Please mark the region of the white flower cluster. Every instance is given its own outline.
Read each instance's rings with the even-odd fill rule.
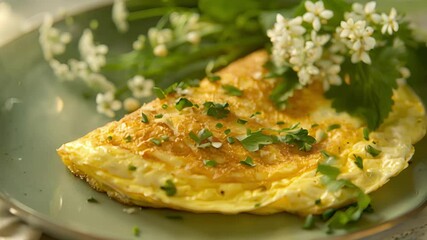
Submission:
[[[196,13],[180,13],[174,12],[170,14],[169,20],[170,24],[170,28],[165,28],[161,29],[157,28],[150,28],[148,32],[148,40],[153,49],[153,54],[156,56],[163,57],[167,56],[169,52],[168,48],[174,45],[178,45],[187,42],[196,45],[200,43],[202,36],[212,30],[212,26],[208,26],[204,23],[199,21],[200,16]]]
[[[395,9],[391,9],[390,14],[380,14],[376,12],[376,2],[369,2],[365,5],[358,3],[352,4],[352,12],[346,13],[344,19],[337,28],[335,32],[329,30],[331,26],[324,30],[324,25],[328,24],[328,20],[334,17],[334,13],[330,10],[326,9],[322,1],[313,2],[307,1],[304,3],[306,12],[301,16],[296,17],[292,19],[286,19],[281,14],[277,15],[275,26],[266,32],[272,43],[272,61],[278,67],[288,67],[297,73],[300,84],[304,86],[311,83],[316,79],[321,79],[325,90],[329,89],[330,85],[339,85],[343,82],[340,76],[341,66],[347,56],[351,56],[351,61],[354,63],[362,62],[366,64],[371,64],[371,60],[369,52],[376,47],[377,42],[373,35],[375,31],[391,35],[398,30],[397,14]]]
[[[71,34],[66,32],[62,32],[59,30],[53,27],[53,19],[51,15],[46,15],[42,24],[39,30],[40,35],[39,36],[39,40],[44,56],[47,61],[51,60],[54,56],[63,54],[66,49],[66,45],[71,42]]]

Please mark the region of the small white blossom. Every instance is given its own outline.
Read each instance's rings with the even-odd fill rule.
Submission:
[[[79,44],[79,51],[83,59],[88,65],[90,69],[94,72],[98,72],[106,63],[106,58],[105,56],[108,52],[108,47],[105,45],[99,44],[101,45],[96,45],[94,42],[92,30],[86,29],[80,39]]]
[[[401,67],[400,66],[399,71],[401,75],[401,77],[397,79],[397,84],[398,82],[399,86],[405,85],[407,83],[407,79],[411,76],[411,73],[409,69],[405,67]]]
[[[163,44],[159,45],[157,45],[153,50],[153,54],[158,57],[166,57],[168,54],[169,53],[167,47]]]
[[[49,64],[52,69],[57,77],[64,80],[73,80],[74,78],[74,76],[68,65],[60,62],[55,59],[51,59],[50,61],[49,59]]]
[[[87,77],[82,79],[89,87],[95,90],[103,92],[112,92],[116,90],[116,88],[114,84],[108,80],[105,76],[98,73],[89,73]]]
[[[57,29],[53,27],[53,20],[52,16],[48,15],[44,18],[43,23],[40,28],[39,33],[40,31],[39,41],[41,45],[45,60],[51,60],[54,56],[59,55],[64,53],[66,49],[66,45],[71,42],[71,34],[66,32],[62,32]]]
[[[80,77],[78,78],[84,79],[88,77],[90,73],[89,67],[87,63],[83,61],[79,61],[75,59],[70,59],[68,62],[69,68],[70,66],[71,71],[75,77]]]
[[[132,112],[136,110],[141,106],[140,102],[136,99],[131,97],[127,98],[126,98],[123,103],[124,109],[128,112]]]
[[[372,2],[368,2],[365,6],[359,3],[353,3],[352,8],[353,11],[345,14],[345,19],[347,20],[351,18],[356,21],[360,20],[364,20],[377,24],[381,21],[381,16],[377,13],[376,12],[376,2],[374,1],[370,1]]]
[[[341,85],[342,83],[342,79],[339,74],[341,70],[341,68],[339,64],[337,64],[330,60],[322,60],[317,63],[320,69],[320,78],[322,79],[323,83],[323,88],[325,91],[329,90],[331,84],[332,85]]]
[[[167,44],[172,41],[173,37],[173,33],[171,29],[167,28],[163,29],[154,28],[150,28],[148,31],[148,39],[150,43],[153,48],[159,45]]]
[[[319,70],[316,66],[312,65],[305,65],[299,70],[297,74],[299,79],[299,82],[304,86],[312,83],[313,81],[313,77],[319,74]]]
[[[305,7],[307,11],[303,16],[303,20],[307,22],[312,23],[313,28],[315,31],[319,31],[321,27],[321,24],[333,17],[333,12],[330,10],[325,9],[324,5],[322,1],[318,1],[314,3],[310,1],[306,1],[305,3]]]
[[[382,34],[385,34],[386,32],[390,35],[394,34],[393,33],[393,32],[397,32],[399,28],[399,25],[397,21],[397,13],[395,9],[396,8],[392,8],[389,15],[384,14],[384,13],[381,15],[382,19],[382,23],[383,25],[381,29]]]
[[[139,35],[136,41],[132,43],[134,44],[132,45],[134,50],[138,51],[143,49],[145,45],[146,39],[145,35],[141,35],[143,34]]]
[[[146,79],[142,76],[138,75],[127,81],[128,82],[128,86],[130,90],[131,90],[134,97],[139,98],[148,97],[152,95],[152,89],[154,85],[154,81],[150,79]]]
[[[114,94],[113,92],[107,92],[105,93],[98,93],[96,97],[97,109],[98,112],[105,115],[109,117],[114,117],[115,115],[115,111],[116,111],[120,110],[122,106],[121,102],[115,99]]]
[[[187,33],[186,38],[186,40],[192,44],[194,44],[195,45],[200,43],[201,39],[201,37],[199,33],[195,31],[194,31]]]
[[[128,21],[127,23],[128,12],[126,8],[126,5],[125,0],[114,0],[114,3],[112,9],[112,17],[113,21],[117,28],[120,32],[126,32],[128,29]]]

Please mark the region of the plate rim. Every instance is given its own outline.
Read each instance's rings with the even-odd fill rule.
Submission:
[[[42,234],[48,234],[49,236],[55,238],[62,237],[73,239],[77,237],[77,239],[112,240],[114,238],[107,237],[103,237],[82,231],[79,231],[72,228],[68,228],[61,224],[56,223],[50,219],[48,215],[43,214],[22,203],[1,191],[0,192],[0,200],[4,203],[10,214],[17,217],[25,223],[42,231]],[[346,239],[360,239],[384,232],[402,224],[406,220],[413,216],[418,215],[423,209],[427,209],[427,198],[424,198],[420,203],[410,210],[398,216],[376,225],[341,235],[335,236],[331,235],[320,238],[321,239],[332,239],[337,240]],[[52,15],[54,20],[54,24],[63,21],[68,17],[72,17],[90,11],[109,6],[115,1],[113,0],[104,0],[103,2],[91,3],[76,7],[64,13],[44,13],[44,16],[48,14]],[[38,30],[43,22],[43,18],[35,19],[37,20],[32,19],[27,28],[1,45],[0,48],[3,48],[15,41],[25,36]]]

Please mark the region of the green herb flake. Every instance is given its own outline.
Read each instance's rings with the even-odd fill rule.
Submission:
[[[160,139],[156,138],[151,138],[150,141],[151,142],[156,145],[159,146],[161,145],[162,141]]]
[[[113,139],[113,137],[112,136],[108,136],[107,139],[108,141],[112,141]]]
[[[189,100],[186,98],[179,98],[176,102],[175,107],[178,111],[182,111],[185,108],[192,107],[193,105],[193,103]]]
[[[156,119],[159,119],[163,117],[163,114],[158,114],[154,116]]]
[[[261,114],[262,113],[258,111],[254,113],[249,117],[252,118],[256,116]]]
[[[279,121],[275,124],[280,125],[284,125],[286,123],[283,121]]]
[[[224,132],[224,134],[229,135],[231,133],[231,129],[226,129]]]
[[[257,203],[253,206],[256,208],[257,208],[261,207],[261,203]]]
[[[133,234],[135,237],[139,237],[140,235],[140,231],[139,227],[133,227]]]
[[[168,108],[168,104],[163,104],[162,107],[163,109],[167,109]]]
[[[132,141],[132,136],[129,135],[124,138],[127,144],[128,143]]]
[[[339,124],[333,124],[329,126],[328,126],[327,130],[328,132],[333,130],[341,128],[341,125]]]
[[[141,122],[145,123],[149,123],[149,121],[147,115],[142,112],[141,113]]]
[[[165,92],[160,88],[158,87],[153,87],[152,89],[155,95],[160,99],[164,99],[166,96]]]
[[[231,137],[227,137],[226,139],[228,143],[233,144],[235,143],[235,138]]]
[[[239,124],[243,125],[247,123],[247,120],[239,119],[238,118],[236,122]]]
[[[334,214],[336,211],[336,209],[331,209],[333,208],[329,209],[328,209],[322,213],[322,220],[327,220],[331,218]]]
[[[133,165],[128,165],[128,169],[129,171],[133,171],[137,170],[137,167]]]
[[[201,141],[197,135],[193,132],[192,131],[189,133],[189,137],[193,140],[198,144],[202,143],[201,142]]]
[[[340,170],[338,168],[331,166],[327,164],[319,164],[317,168],[317,172],[318,172],[326,176],[331,179],[335,180],[340,173]]]
[[[239,162],[243,165],[245,165],[251,167],[255,167],[256,165],[253,161],[253,159],[252,158],[248,156],[247,158],[246,156],[246,159],[242,161]]]
[[[304,226],[303,224],[303,229],[310,230],[308,229],[313,229],[315,225],[315,219],[313,215],[311,214],[309,214],[305,219]]]
[[[369,129],[367,128],[363,128],[363,136],[366,141],[369,141]]]
[[[288,144],[292,144],[298,146],[299,150],[304,151],[310,151],[312,148],[312,144],[316,143],[316,139],[308,134],[308,130],[301,128],[297,128],[298,124],[296,124],[287,129],[285,129],[285,135],[279,136],[279,140],[284,143]]]
[[[208,167],[215,167],[217,166],[217,162],[214,160],[203,160],[204,165]]]
[[[355,159],[354,163],[358,166],[357,167],[363,170],[363,160],[360,156],[354,155]]]
[[[99,203],[99,201],[93,197],[91,197],[87,199],[87,202],[92,203]]]
[[[222,104],[210,102],[205,102],[203,105],[206,110],[206,114],[209,116],[211,116],[217,119],[222,119],[227,117],[230,112],[227,108],[229,107],[229,104],[227,103]]]
[[[169,136],[165,135],[163,135],[162,137],[161,135],[161,140],[164,142],[169,140]]]
[[[262,133],[261,131],[256,131],[258,132],[253,132],[249,134],[244,138],[240,140],[240,142],[245,149],[251,152],[253,152],[257,151],[262,147],[265,145],[272,144],[273,140],[272,136],[267,135]]]
[[[172,180],[167,180],[165,184],[165,185],[160,187],[161,189],[161,190],[165,191],[166,195],[169,196],[174,196],[177,192],[176,186],[175,185]]]
[[[224,89],[226,94],[232,96],[241,96],[243,95],[243,91],[231,85],[222,85],[222,89]]]
[[[315,201],[315,205],[320,205],[321,203],[321,199],[316,199]]]
[[[207,76],[207,79],[212,82],[215,82],[221,80],[221,77],[217,75],[215,75],[211,74]]]
[[[216,129],[217,127],[218,129],[223,127],[223,124],[221,123],[217,123],[216,125]]]
[[[319,126],[319,124],[315,123],[316,124],[312,124],[311,127],[311,128],[315,128]]]
[[[375,148],[370,145],[368,145],[365,147],[365,151],[369,153],[370,155],[374,157],[378,156],[381,152],[381,151]]]

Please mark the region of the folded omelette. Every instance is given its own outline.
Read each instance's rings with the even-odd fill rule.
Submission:
[[[332,191],[322,181],[317,166],[325,161],[325,156],[334,156],[334,166],[341,170],[337,178],[349,180],[367,194],[376,190],[408,166],[408,162],[415,151],[413,145],[424,136],[426,129],[425,111],[422,103],[409,87],[404,85],[395,90],[393,111],[379,129],[367,135],[364,121],[344,113],[337,113],[331,106],[331,102],[324,97],[321,84],[313,84],[306,88],[296,91],[285,110],[278,110],[268,98],[277,80],[260,78],[266,71],[263,67],[268,58],[267,52],[259,51],[239,60],[217,73],[219,81],[202,80],[199,87],[194,87],[172,93],[161,99],[156,99],[118,121],[112,122],[89,133],[85,136],[60,147],[57,151],[65,164],[73,174],[85,180],[94,188],[123,203],[147,207],[169,208],[194,212],[212,212],[228,214],[247,212],[258,214],[270,214],[284,211],[303,215],[321,213],[327,209],[339,207],[353,202],[358,194],[353,188],[343,188]],[[304,146],[280,141],[272,142],[262,138],[268,134],[280,133],[280,129],[308,130],[307,137],[313,136],[311,144]]]

